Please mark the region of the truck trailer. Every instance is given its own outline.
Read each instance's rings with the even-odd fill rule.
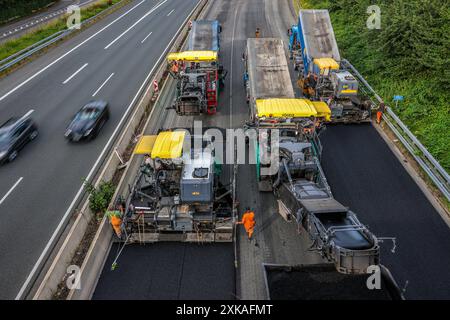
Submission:
[[[220,39],[219,35],[221,32],[222,28],[217,20],[197,20],[192,22],[188,40],[188,51],[212,51],[219,52],[220,48]]]
[[[371,118],[371,109],[376,106],[363,91],[360,82],[347,70],[341,67],[341,58],[328,10],[299,10],[298,25],[292,26],[289,30],[289,45],[290,57],[293,61],[294,69],[299,71],[298,76],[298,84],[305,96],[315,100],[326,101],[332,112],[332,122],[354,123],[369,122]]]
[[[190,134],[190,130],[162,131],[157,135],[142,136],[134,150],[134,154],[144,154],[145,158],[136,175],[134,183],[130,186],[131,192],[124,205],[125,209],[121,218],[123,231],[121,237],[133,242],[178,241],[193,242],[228,242],[232,241],[233,224],[232,219],[232,205],[231,192],[221,184],[220,178],[221,174],[220,166],[216,162],[208,142],[203,141],[203,136],[198,137]],[[200,139],[198,145],[194,140]]]
[[[312,242],[310,250],[316,251],[324,258],[335,265],[337,271],[344,274],[365,274],[369,266],[379,264],[379,248],[377,238],[357,219],[357,215],[334,199],[320,163],[322,148],[319,136],[325,122],[330,120],[331,112],[326,103],[295,98],[291,82],[282,40],[270,38],[263,39],[248,39],[245,57],[249,108],[250,118],[245,128],[256,130],[256,137],[253,141],[256,157],[256,175],[260,191],[273,191],[278,201],[279,212],[287,221],[294,221],[308,233]]]

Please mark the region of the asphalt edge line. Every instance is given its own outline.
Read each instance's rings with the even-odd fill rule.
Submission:
[[[23,179],[23,177],[20,177],[14,184],[6,193],[0,200],[0,206],[7,198],[14,190],[19,184]]]

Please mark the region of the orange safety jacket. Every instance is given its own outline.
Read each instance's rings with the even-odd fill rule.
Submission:
[[[253,211],[247,211],[249,212],[245,212],[240,223],[244,225],[245,229],[248,231],[254,228],[254,227],[256,223],[254,218],[254,214],[255,215]]]

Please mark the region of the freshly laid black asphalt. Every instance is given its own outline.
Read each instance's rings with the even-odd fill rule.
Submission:
[[[336,199],[356,213],[362,223],[366,224],[373,233],[379,237],[396,237],[396,248],[394,253],[391,252],[392,242],[386,241],[381,244],[382,249],[381,254],[382,263],[389,269],[400,286],[406,286],[406,299],[450,299],[450,231],[448,226],[431,204],[372,125],[339,125],[328,127],[321,137],[324,149],[322,162],[325,173]]]
[[[265,267],[268,288],[271,300],[389,300],[401,298],[391,293],[384,277],[380,278],[380,289],[367,290],[367,275],[347,275],[338,273],[332,264],[322,264],[322,265],[287,267]]]
[[[190,299],[208,300],[212,299],[229,300],[235,298],[235,292],[233,247],[231,243],[201,244],[177,243],[163,243],[140,245],[127,245],[118,259],[118,265],[114,271],[110,270],[112,263],[116,257],[119,248],[117,244],[113,245],[92,299],[118,299],[122,300],[133,299],[165,299],[170,300],[179,299],[183,300]]]

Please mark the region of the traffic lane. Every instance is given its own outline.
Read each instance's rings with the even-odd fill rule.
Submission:
[[[381,259],[390,270],[401,287],[408,281],[406,297],[410,299],[450,299],[450,256],[446,253],[450,252],[450,230],[446,224],[374,128],[370,125],[359,126],[329,126],[320,138],[324,146],[323,157],[323,167],[336,199],[356,212],[362,223],[367,224],[372,232],[378,236],[387,237],[396,237],[397,246],[395,253],[391,253],[392,243],[388,241],[382,243]]]
[[[122,49],[119,53],[104,57],[98,56],[105,61],[96,61],[90,64],[65,85],[61,84],[61,79],[64,79],[74,71],[73,67],[66,67],[62,64],[63,68],[60,73],[65,75],[59,77],[58,81],[48,82],[39,82],[35,91],[38,95],[22,96],[11,104],[14,108],[12,113],[8,114],[0,112],[0,116],[5,119],[14,114],[24,114],[31,106],[40,105],[32,115],[41,128],[41,135],[40,140],[47,140],[41,136],[48,132],[55,132],[57,137],[61,136],[74,113],[86,102],[92,98],[92,94],[97,91],[104,82],[111,74],[115,75],[96,95],[95,99],[112,98],[111,109],[113,116],[121,113],[128,102],[132,100],[133,95],[153,65],[153,61],[148,61],[149,57],[155,57],[154,62],[169,43],[169,37],[162,41],[164,35],[175,33],[184,16],[180,16],[176,23],[168,25],[164,30],[157,29],[155,36],[160,40],[146,47],[140,47],[140,40],[145,32],[136,36],[136,39],[130,39],[126,45],[127,53]],[[7,180],[11,180],[18,174],[22,174],[24,171],[14,172],[14,164],[10,164],[0,172],[10,176]],[[151,23],[149,28],[161,26],[164,21],[162,17]],[[106,87],[116,85],[116,90],[112,91],[110,95],[106,94]],[[129,59],[131,52],[135,59]],[[85,60],[81,60],[76,64],[80,65]],[[126,82],[120,80],[126,78]],[[44,122],[51,119],[49,123]],[[48,94],[55,91],[55,94]],[[32,155],[34,160],[36,155]],[[23,152],[28,151],[24,148]]]
[[[129,60],[131,55],[140,55],[144,58],[143,52],[161,44],[161,42],[165,42],[164,49],[168,43],[164,39],[168,38],[170,34],[170,41],[181,24],[186,18],[188,14],[192,11],[199,1],[199,0],[182,1],[178,0],[176,2],[168,1],[134,27],[107,49],[103,49],[107,53],[112,50],[120,50],[120,52],[127,52]],[[106,46],[110,45],[117,37],[127,29],[127,28],[118,35],[107,41]]]
[[[233,245],[224,243],[202,244],[163,242],[155,244],[142,245],[134,244],[126,246],[117,260],[118,265],[116,269],[112,271],[111,266],[117,255],[119,248],[118,244],[113,244],[93,296],[94,300],[111,299],[117,300],[146,299],[194,300],[211,300],[216,299],[227,300],[235,298],[233,252]]]
[[[30,78],[35,77],[10,95],[23,93],[32,89],[29,88],[41,79],[58,77],[58,73],[53,71],[54,67],[62,63],[70,66],[72,60],[76,58],[78,52],[88,47],[88,51],[78,54],[82,57],[99,54],[104,47],[112,37],[119,35],[125,29],[137,20],[142,17],[141,7],[145,10],[149,10],[156,4],[156,0],[139,0],[127,5],[113,13],[76,35],[50,50],[45,54],[41,56],[0,80],[0,109],[4,108],[4,100],[3,96]],[[34,74],[41,72],[38,76]]]
[[[163,24],[159,24],[158,28],[167,23],[173,23],[183,16],[185,18],[186,16],[192,9],[199,0],[190,0],[186,1],[176,0],[162,0],[156,2],[153,6],[144,10],[140,9],[141,16],[132,23],[124,28],[119,33],[109,34],[105,39],[106,43],[103,49],[107,51],[121,46],[125,46],[128,40],[132,38],[148,27],[148,23],[155,19],[163,19]],[[140,39],[140,44],[143,39]],[[178,10],[177,14],[174,13]],[[189,12],[185,11],[189,10]]]
[[[288,48],[288,40],[287,31],[292,25],[296,23],[297,18],[293,14],[291,7],[294,3],[290,0],[281,0],[279,1],[265,1],[265,10],[266,14],[265,17],[269,24],[269,28],[271,29],[271,33],[278,37],[282,38],[285,43],[286,51]]]
[[[148,34],[142,29],[133,30],[137,35],[128,42],[126,38],[122,39],[124,46],[118,46],[104,51],[104,47],[109,41],[98,41],[91,42],[83,47],[51,68],[38,76],[29,83],[0,102],[0,119],[7,119],[12,116],[17,115],[22,115],[32,107],[37,110],[36,104],[47,108],[47,100],[49,95],[60,94],[60,90],[72,90],[75,95],[83,94],[84,88],[78,91],[73,90],[72,83],[81,79],[87,79],[90,81],[94,76],[99,81],[104,81],[103,66],[114,65],[120,70],[131,57],[139,62],[138,57],[149,59],[142,54],[144,50],[153,50],[154,45],[164,49],[178,29],[179,24],[183,21],[187,13],[174,15],[170,21],[166,20],[160,15],[151,16],[147,17],[148,21],[142,21],[148,29],[157,29],[161,26],[165,26],[166,33],[158,33],[162,36],[155,38],[161,41],[147,44],[145,47],[139,47],[138,39]],[[88,62],[88,66],[67,83],[63,85],[62,83]],[[192,9],[197,1],[189,1],[187,6],[182,6],[182,8],[187,10]],[[131,22],[123,26],[116,31],[119,35]],[[139,66],[139,71],[146,70]],[[141,18],[143,14],[140,14],[137,19]],[[134,48],[132,42],[135,38]],[[85,88],[89,88],[89,85],[85,85]]]
[[[69,92],[62,90],[66,95],[61,94],[51,98],[56,98],[60,101],[45,101],[49,105],[57,106],[55,110],[49,110],[45,117],[50,121],[44,124],[38,116],[37,121],[43,125],[39,139],[48,141],[47,149],[40,146],[38,155],[29,155],[33,160],[34,169],[28,177],[27,187],[32,191],[25,191],[12,195],[12,199],[7,199],[12,207],[3,209],[16,212],[26,212],[32,203],[32,207],[45,207],[50,208],[45,213],[45,220],[40,216],[32,216],[24,222],[19,220],[23,215],[19,214],[6,225],[2,225],[3,229],[2,235],[5,245],[13,232],[20,224],[27,231],[27,235],[15,244],[14,249],[5,253],[5,262],[12,258],[16,262],[13,275],[3,274],[1,281],[10,281],[16,276],[21,277],[22,273],[16,271],[29,265],[17,257],[20,253],[33,248],[24,258],[32,262],[35,255],[35,261],[40,254],[39,245],[41,250],[45,243],[36,242],[35,233],[43,230],[52,231],[59,221],[59,219],[81,183],[82,178],[87,175],[87,164],[94,162],[93,156],[98,155],[98,147],[104,145],[114,127],[110,122],[118,122],[118,117],[131,100],[139,85],[129,80],[134,78],[130,75],[127,79],[126,85],[116,86],[112,92],[118,96],[113,100],[118,102],[111,106],[112,112],[111,121],[107,124],[95,143],[77,146],[70,146],[71,150],[66,149],[68,145],[63,138],[64,129],[73,113],[62,107],[68,104],[62,101],[71,101],[76,110],[86,101],[84,97],[91,94],[94,86],[88,84],[80,78],[75,78],[66,85],[72,85],[77,93],[73,95]],[[142,72],[141,82],[146,75],[142,63],[128,68],[134,77]],[[151,53],[147,51],[144,62],[148,59],[150,65],[147,73],[152,65]],[[55,114],[61,114],[61,111],[65,112],[60,118],[68,119],[63,121],[55,121]],[[42,181],[46,181],[50,184],[49,188],[42,190]],[[160,55],[162,49],[155,45],[152,49]],[[17,166],[21,163],[19,158],[10,167]],[[24,194],[28,194],[27,203],[23,202]],[[64,173],[64,178],[63,182],[58,181]],[[49,132],[57,132],[56,136],[49,134]],[[72,150],[81,147],[76,153]],[[116,105],[118,112],[113,112]],[[132,70],[140,70],[140,72],[132,72]],[[24,152],[33,150],[26,148]],[[41,226],[45,221],[45,225],[41,229]]]
[[[32,143],[42,143],[50,138],[45,134],[53,131],[56,141],[50,141],[49,145],[54,147],[58,139],[62,137],[66,127],[74,113],[85,103],[92,98],[92,93],[97,91],[107,77],[115,72],[115,77],[96,94],[97,99],[112,97],[111,109],[113,122],[115,117],[121,114],[128,101],[132,100],[133,95],[153,65],[152,61],[145,63],[149,57],[155,57],[154,62],[170,41],[167,37],[165,41],[159,41],[146,48],[139,48],[137,43],[134,51],[132,46],[127,46],[134,55],[135,59],[129,60],[130,52],[125,52],[107,57],[108,66],[103,66],[103,61],[97,64],[91,63],[69,82],[64,85],[59,81],[55,83],[39,82],[36,89],[37,95],[29,96],[22,96],[11,104],[15,106],[14,113],[22,114],[29,110],[29,106],[40,105],[32,115],[40,127],[41,134],[38,141]],[[23,174],[24,170],[14,170],[17,165],[9,164],[3,167],[1,173],[9,176],[5,181],[14,179],[17,174]],[[164,29],[165,34],[175,34],[177,26],[173,24]],[[117,89],[106,95],[106,87],[113,85]],[[60,72],[66,74],[58,80],[62,80],[72,73],[73,69],[69,72]],[[160,25],[164,21],[155,21],[153,27]],[[156,32],[155,36],[164,36],[163,32]],[[7,118],[13,114],[7,115],[0,113],[2,117]],[[36,164],[36,153],[31,156]],[[20,153],[28,153],[28,147]],[[55,90],[58,94],[47,94]],[[121,79],[127,79],[126,83],[122,83]],[[119,71],[113,68],[120,66]],[[139,34],[136,40],[141,38]],[[143,69],[144,64],[148,65]],[[55,168],[54,163],[51,168]],[[54,86],[58,88],[53,90]]]

